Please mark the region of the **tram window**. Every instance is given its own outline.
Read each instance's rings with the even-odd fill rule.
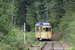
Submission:
[[[49,31],[51,31],[51,28],[49,28]]]
[[[40,31],[42,31],[42,25],[40,28]]]
[[[46,31],[50,30],[48,29],[50,28],[46,28]]]
[[[45,31],[45,28],[43,28],[43,31]]]
[[[51,31],[51,28],[43,28],[44,31]]]
[[[50,29],[47,28],[43,28],[43,31],[48,31]]]
[[[36,29],[36,31],[39,31],[39,26],[37,26]]]

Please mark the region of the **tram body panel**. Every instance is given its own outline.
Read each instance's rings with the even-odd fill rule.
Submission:
[[[35,32],[36,36],[36,38],[40,38],[41,36],[41,32]]]
[[[41,32],[41,37],[39,38],[52,38],[52,36],[51,32]]]
[[[52,38],[52,33],[50,32],[48,32],[48,37],[51,38]]]
[[[47,36],[48,33],[47,32],[43,32],[43,38],[47,38],[48,34]]]

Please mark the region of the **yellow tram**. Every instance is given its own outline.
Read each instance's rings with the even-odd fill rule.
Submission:
[[[35,34],[36,38],[40,39],[38,40],[46,39],[50,39],[51,41],[52,37],[52,33],[51,30],[52,32],[51,24],[48,22],[39,22],[35,24]]]

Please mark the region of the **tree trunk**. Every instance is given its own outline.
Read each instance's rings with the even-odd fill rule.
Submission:
[[[65,9],[66,7],[65,11],[66,9],[66,16],[68,16],[68,12],[69,6],[68,8],[69,2],[69,0],[66,0],[66,4]]]
[[[16,18],[14,10],[16,9],[14,9],[15,5],[14,0],[12,0],[13,6],[13,12],[12,10],[13,14],[13,17],[12,18],[14,26],[15,28],[16,26]]]

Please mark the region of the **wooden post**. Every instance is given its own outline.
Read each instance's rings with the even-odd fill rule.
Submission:
[[[25,42],[25,22],[24,24],[24,44]]]

